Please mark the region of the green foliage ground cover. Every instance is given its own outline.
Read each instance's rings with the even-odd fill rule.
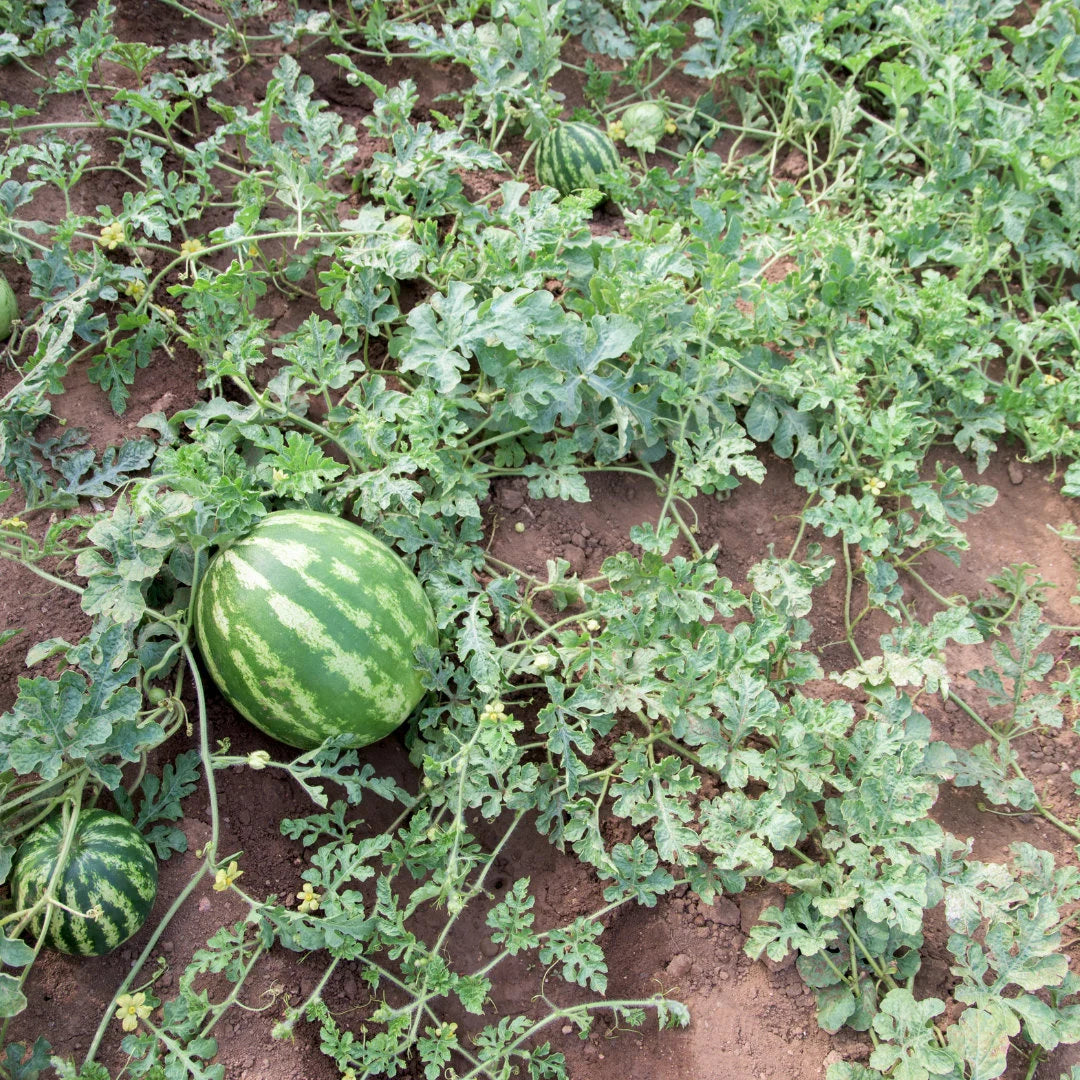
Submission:
[[[705,901],[762,880],[783,886],[788,903],[765,912],[746,949],[778,959],[795,950],[823,1027],[868,1032],[870,1062],[831,1065],[829,1080],[942,1077],[992,1080],[1012,1050],[1029,1077],[1058,1044],[1080,1041],[1079,983],[1064,954],[1080,872],[1023,843],[1007,865],[981,863],[930,816],[941,783],[977,786],[993,806],[1042,813],[1078,841],[1077,825],[1054,816],[1020,766],[1015,740],[1066,723],[1080,680],[1047,653],[1041,583],[1011,567],[984,598],[941,597],[934,611],[912,609],[909,590],[928,551],[959,560],[995,492],[978,475],[1003,446],[1050,464],[1066,495],[1079,495],[1080,14],[1069,0],[1018,8],[999,0],[703,3],[651,0],[302,7],[223,0],[215,17],[168,2],[191,20],[191,40],[163,48],[117,37],[115,8],[0,0],[0,62],[36,74],[38,105],[0,103],[0,257],[13,279],[28,282],[5,358],[16,374],[0,404],[0,498],[19,508],[0,523],[1,552],[79,595],[93,626],[85,640],[35,643],[27,661],[60,663],[57,676],[30,675],[0,723],[0,874],[22,836],[50,810],[110,800],[146,832],[161,859],[183,848],[182,798],[205,784],[213,826],[198,872],[154,930],[142,959],[204,878],[246,900],[251,914],[200,948],[168,1000],[138,965],[118,990],[83,1063],[52,1060],[61,1077],[102,1080],[95,1054],[116,1013],[131,1076],[222,1078],[214,1030],[267,950],[315,951],[326,971],[307,1001],[276,1017],[275,1037],[312,1022],[343,1077],[394,1076],[412,1060],[428,1075],[564,1077],[548,1028],[614,1010],[621,1023],[686,1023],[677,1000],[610,1001],[598,918],[538,928],[527,878],[494,903],[484,884],[499,850],[532,827],[596,870],[608,907],[656,901],[683,882]],[[415,720],[413,789],[380,778],[343,739],[292,759],[211,747],[188,603],[213,550],[283,505],[348,513],[395,546],[417,571],[440,618],[441,649],[419,655],[429,693]],[[663,505],[589,581],[558,560],[541,579],[491,557],[481,507],[496,478],[526,477],[531,497],[586,501],[591,472],[625,470],[654,481]],[[310,852],[299,906],[246,889],[241,867],[218,847],[215,775],[235,764],[284,770],[312,796],[312,815],[280,826]],[[765,448],[791,463],[806,500],[795,545],[760,559],[739,591],[699,540],[691,501],[762,480]],[[182,349],[198,354],[204,401],[139,421],[148,434],[97,454],[79,431],[41,432],[66,384],[88,377],[122,413],[138,368],[167,363]],[[625,168],[604,181],[625,226],[611,233],[589,227],[598,194],[530,190],[529,140],[572,112],[619,137]],[[589,995],[536,1017],[503,1016],[466,1043],[440,1010],[447,998],[482,1016],[502,958],[522,953]],[[815,591],[843,576],[852,702],[810,692],[827,675],[809,643]],[[943,904],[959,1020],[914,991],[926,912]],[[38,911],[0,912],[0,1015],[17,1015],[39,942],[19,938]],[[378,1007],[351,1029],[329,1015],[319,993],[342,960],[359,960]],[[319,52],[374,98],[359,130],[320,99],[304,63]],[[454,970],[444,950],[468,905],[484,905],[497,955],[477,971]],[[983,716],[951,689],[945,646],[994,640],[994,664],[974,674],[990,708]],[[393,71],[404,56],[460,64],[467,87],[423,111],[415,83]],[[951,695],[985,737],[969,750],[934,741],[919,703]],[[273,289],[317,309],[294,330],[275,336],[259,302]],[[31,1080],[48,1067],[50,1048],[8,1046],[0,1074]],[[362,798],[398,803],[395,826],[373,837],[353,824]],[[123,182],[123,203],[78,211],[105,171]],[[871,612],[892,621],[875,654],[862,654],[854,633]],[[232,100],[231,77],[261,63],[268,75],[256,100]],[[626,108],[645,100],[662,105],[666,131],[638,131]],[[482,849],[465,824],[469,812],[506,827],[495,851]],[[409,923],[421,906],[443,912],[441,934],[421,940]],[[632,843],[606,844],[600,823],[611,814],[635,826]],[[943,445],[967,455],[966,467],[927,464]],[[58,99],[82,103],[82,120],[49,119]],[[472,175],[499,176],[491,195],[470,198]],[[199,750],[156,750],[191,728]],[[363,168],[355,160],[361,134],[381,140]],[[152,750],[174,758],[159,776],[144,771]],[[233,990],[215,998],[200,979],[222,974]],[[573,110],[555,87],[583,88]]]

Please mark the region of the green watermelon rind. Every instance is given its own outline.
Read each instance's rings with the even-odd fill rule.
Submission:
[[[602,189],[600,177],[618,168],[621,160],[614,144],[607,134],[593,125],[580,121],[558,122],[538,143],[534,165],[537,179],[542,185],[553,187],[563,195],[589,187]]]
[[[246,536],[215,555],[196,591],[193,622],[206,669],[226,698],[250,723],[275,739],[296,748],[311,749],[333,735],[351,735],[360,747],[386,737],[406,719],[423,696],[424,688],[415,660],[416,648],[438,644],[433,610],[414,574],[389,547],[362,528],[336,516],[302,509],[267,514]]]
[[[140,930],[150,913],[157,895],[158,869],[152,849],[135,826],[117,814],[97,808],[81,811],[66,861],[53,896],[71,912],[54,906],[43,945],[60,952],[78,956],[100,956],[115,949]],[[11,892],[17,910],[31,908],[45,892],[54,872],[63,839],[63,821],[57,814],[37,827],[20,845],[14,857],[10,878]],[[27,933],[34,939],[40,934],[45,916],[44,909],[30,922]],[[71,913],[89,912],[96,907],[102,909],[95,919]]]
[[[14,292],[5,277],[0,273],[0,341],[4,340],[10,336],[14,322],[18,317],[18,305]]]

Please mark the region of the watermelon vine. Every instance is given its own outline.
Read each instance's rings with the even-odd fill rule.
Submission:
[[[796,965],[824,1030],[857,1032],[865,1053],[829,1063],[828,1079],[1035,1077],[1058,1048],[1080,1040],[1079,979],[1070,966],[1080,821],[1031,768],[1033,742],[1064,758],[1075,748],[1078,633],[1034,566],[1008,565],[970,595],[951,591],[940,565],[962,565],[997,492],[982,474],[1008,450],[1044,472],[1055,510],[1080,493],[1077,110],[1074,6],[1050,0],[1023,17],[1002,3],[722,6],[524,2],[453,8],[331,4],[325,11],[231,2],[216,16],[171,0],[160,9],[185,31],[166,47],[135,40],[130,6],[103,0],[90,7],[1,5],[0,57],[22,96],[0,103],[0,339],[6,341],[0,407],[0,555],[53,593],[75,598],[89,628],[80,640],[29,641],[30,626],[0,627],[0,647],[29,667],[0,723],[0,1077],[223,1077],[231,1066],[226,1031],[270,956],[307,956],[305,990],[260,1002],[267,1043],[305,1036],[340,1076],[568,1077],[579,1034],[690,1022],[675,985],[611,996],[606,933],[622,912],[689,896],[706,905],[768,884],[774,897],[745,938],[747,956]],[[628,528],[620,548],[516,566],[511,543],[545,499],[583,505],[613,476],[652,495],[655,512]],[[127,941],[134,957],[76,1056],[52,1048],[30,997],[46,948],[101,955]],[[280,775],[307,810],[276,822],[299,859],[288,891],[263,886],[258,853],[227,848],[218,787]],[[732,508],[771,473],[796,494],[790,545],[761,547],[738,576],[710,533],[717,500]],[[1061,859],[1021,836],[999,864],[980,860],[937,811],[949,788],[974,789],[987,810],[1046,823],[1064,838]],[[540,838],[587,875],[596,902],[560,926],[539,922],[534,882],[502,871],[507,853]],[[216,892],[243,911],[165,973],[154,958],[177,914]],[[64,417],[66,389],[88,379],[128,436],[106,448]],[[214,737],[215,685],[270,738],[234,747]],[[930,915],[944,923],[950,1002],[923,992]],[[132,405],[167,365],[191,368],[190,399]],[[534,980],[530,1008],[500,1015],[491,1004],[514,963]],[[352,964],[368,992],[353,1016],[330,1010],[327,990]],[[150,882],[172,857],[187,856],[192,874],[156,904]],[[424,101],[416,79],[437,64],[453,73],[447,101]],[[381,736],[396,740],[402,771],[381,776],[368,753]],[[484,928],[481,960],[454,953],[466,914]],[[181,822],[194,797],[206,821],[193,851]],[[1054,521],[1065,567],[1076,530]]]

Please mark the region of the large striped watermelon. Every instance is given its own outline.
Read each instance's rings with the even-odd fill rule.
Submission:
[[[137,932],[148,917],[156,896],[158,870],[152,850],[135,826],[119,815],[100,809],[88,809],[79,813],[74,836],[53,896],[71,911],[54,906],[45,941],[46,946],[74,955],[97,956],[111,951]],[[36,828],[19,847],[14,858],[10,881],[16,909],[29,908],[43,895],[56,867],[64,831],[61,815],[54,815]],[[44,910],[31,921],[28,932],[36,937],[44,921]]]
[[[415,576],[391,549],[360,527],[329,514],[290,509],[268,514],[244,537],[214,556],[196,592],[194,623],[205,665],[228,701],[251,722],[275,739],[297,748],[310,748],[339,733],[361,736],[361,745],[383,738],[403,722],[424,694],[415,660],[416,647],[438,643],[432,608]]]
[[[557,122],[540,140],[536,149],[535,170],[538,182],[556,188],[562,195],[587,187],[597,187],[600,175],[619,167],[620,158],[615,146],[606,133],[588,123],[575,121]]]

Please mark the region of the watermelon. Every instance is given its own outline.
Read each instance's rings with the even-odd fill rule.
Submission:
[[[636,102],[625,110],[620,119],[625,131],[625,142],[629,147],[642,149],[647,152],[654,152],[658,143],[666,133],[667,117],[663,106],[653,101]]]
[[[405,720],[424,694],[415,658],[416,647],[438,644],[433,610],[414,574],[390,548],[362,528],[333,515],[305,510],[284,510],[266,515],[246,536],[215,554],[197,590],[193,611],[196,634],[206,668],[228,701],[253,725],[287,745],[308,750],[334,735],[356,735],[360,746],[382,739]]]
[[[597,187],[597,177],[619,167],[620,159],[616,147],[607,134],[591,124],[576,122],[557,122],[537,145],[535,164],[536,177],[541,184],[553,187],[565,195],[573,191],[588,187]]]
[[[135,826],[119,815],[99,808],[80,812],[65,866],[62,870],[53,896],[72,911],[53,908],[44,945],[61,952],[84,956],[98,956],[113,950],[141,929],[154,904],[159,873],[153,851]],[[57,813],[35,828],[16,851],[9,882],[16,909],[30,908],[44,894],[56,866],[64,833],[63,818]],[[36,939],[44,920],[44,909],[31,922],[27,930]],[[75,914],[88,912],[99,907],[96,917]]]
[[[11,335],[12,326],[18,315],[18,307],[15,295],[10,285],[4,276],[0,273],[0,342]]]

